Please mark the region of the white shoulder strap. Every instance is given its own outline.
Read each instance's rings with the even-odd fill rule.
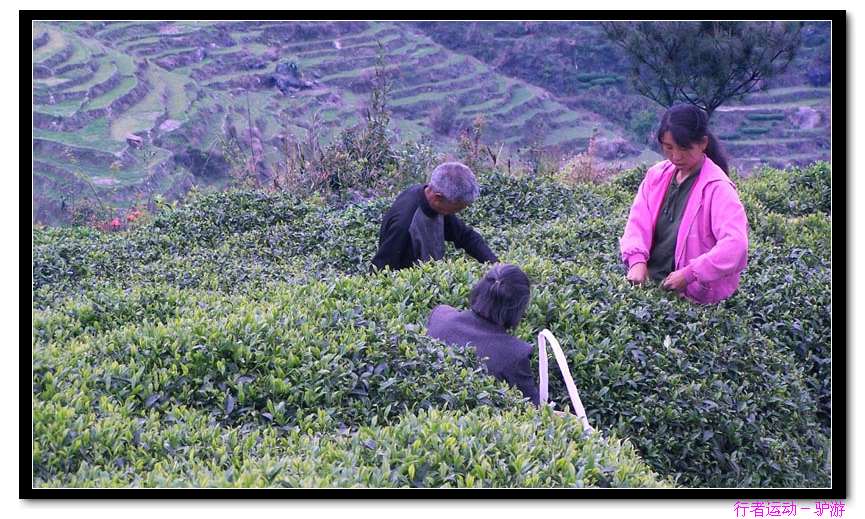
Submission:
[[[548,360],[546,350],[546,342],[549,341],[552,347],[554,355],[565,382],[570,399],[578,418],[582,421],[584,428],[591,430],[593,429],[588,422],[584,408],[581,401],[576,387],[570,373],[568,365],[563,352],[557,340],[548,329],[544,329],[538,335],[539,359],[539,400],[542,405],[546,404],[548,399]]]

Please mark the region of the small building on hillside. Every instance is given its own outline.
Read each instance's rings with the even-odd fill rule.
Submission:
[[[136,148],[141,148],[144,143],[143,138],[131,133],[126,135],[126,141],[131,147]]]

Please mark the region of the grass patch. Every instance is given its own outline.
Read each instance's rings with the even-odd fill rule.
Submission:
[[[470,86],[476,86],[480,80],[480,76],[473,75],[466,77],[466,76],[450,78],[442,81],[431,81],[413,85],[402,88],[394,89],[391,94],[393,99],[401,99],[401,93],[408,91],[416,90],[420,88],[427,87],[432,91],[448,91],[453,92],[453,85],[464,82],[468,82]]]
[[[810,142],[810,139],[794,138],[763,138],[761,139],[749,139],[742,142],[743,144],[756,145],[788,145],[801,143],[806,142]]]
[[[195,47],[182,47],[178,48],[171,48],[160,53],[152,55],[150,59],[155,61],[155,60],[172,55],[173,54],[191,51],[195,50]]]
[[[783,113],[748,113],[745,118],[752,121],[778,121],[786,119]]]
[[[552,118],[552,122],[561,124],[572,123],[577,123],[582,121],[582,115],[577,111],[570,108],[566,108],[566,111],[562,114],[553,119]]]
[[[561,110],[567,110],[567,108],[554,101],[544,100],[540,108],[528,110],[514,118],[512,118],[506,121],[510,126],[518,126],[524,124],[530,119],[538,114],[548,114],[555,113]],[[562,114],[554,118],[550,118],[551,121],[561,118]],[[566,113],[562,115],[567,115],[567,111]]]
[[[419,140],[425,136],[428,136],[431,132],[428,125],[405,119],[392,121],[392,126],[398,130],[403,140]]]
[[[345,40],[353,40],[361,38],[366,38],[373,41],[376,40],[378,35],[393,31],[394,27],[391,23],[384,23],[372,22],[367,29],[357,32],[344,34],[335,38],[331,37],[322,39],[304,41],[304,42],[287,46],[287,52],[296,52],[306,46],[316,45],[327,42],[332,43],[335,39],[341,42]],[[356,43],[351,43],[348,45],[353,45]]]
[[[99,67],[90,80],[75,87],[68,90],[68,92],[86,91],[92,87],[101,83],[109,79],[117,70],[117,66],[111,61],[102,60],[100,63]]]
[[[501,102],[501,98],[493,95],[489,100],[472,105],[467,105],[460,107],[460,113],[475,112],[482,112],[491,109]],[[508,87],[511,83],[507,80],[497,76],[494,80],[497,84],[497,93],[503,97],[508,95]]]
[[[549,146],[557,145],[571,141],[584,140],[590,138],[592,134],[592,126],[585,126],[575,125],[573,126],[566,126],[552,131],[546,135],[543,141],[543,144]]]
[[[37,64],[47,59],[51,56],[60,51],[66,46],[67,42],[66,38],[62,31],[55,27],[39,24],[34,27],[33,39],[43,32],[47,33],[49,37],[48,42],[43,46],[32,51],[32,63]]]
[[[507,113],[515,107],[531,99],[535,94],[533,90],[521,84],[517,84],[514,90],[514,95],[509,99],[507,103],[490,112],[491,116],[501,115]]]
[[[128,134],[146,131],[152,129],[156,121],[163,112],[161,108],[160,91],[155,90],[151,90],[145,98],[140,102],[132,107],[126,112],[112,121],[110,130],[111,138],[117,141],[123,142]]]
[[[272,62],[262,69],[254,69],[235,71],[218,74],[208,77],[204,86],[207,87],[213,83],[222,82],[227,82],[231,80],[261,74],[273,73],[277,65],[277,62]]]
[[[739,129],[739,134],[752,135],[761,135],[767,133],[771,131],[771,127],[754,126],[747,127],[743,127]]]
[[[54,116],[67,117],[74,115],[81,106],[83,100],[77,99],[71,99],[60,103],[40,105],[34,107],[34,111],[45,114]]]
[[[331,60],[336,61],[346,59],[345,51],[357,50],[361,48],[368,48],[377,49],[377,43],[379,42],[384,45],[404,38],[404,34],[397,33],[395,34],[390,34],[384,39],[379,40],[375,38],[371,38],[364,41],[353,42],[349,44],[345,45],[340,42],[340,47],[338,50],[335,46],[328,52],[330,53],[320,57],[326,60]],[[304,55],[322,52],[325,49],[315,49],[306,51],[297,52],[293,55],[299,59],[304,59]],[[343,38],[335,38],[323,41],[337,41]],[[318,56],[311,59],[318,60]],[[352,38],[358,37],[353,34]],[[320,43],[322,39],[317,42]]]
[[[93,99],[82,108],[85,110],[92,110],[104,108],[108,106],[114,101],[135,88],[138,82],[137,78],[133,76],[124,77],[116,87],[103,95]]]
[[[356,77],[365,70],[372,70],[372,65],[366,67],[358,68],[321,77],[320,81],[325,82],[337,79],[353,78]],[[463,60],[464,56],[453,53],[449,53],[444,61],[436,63],[436,68],[441,68],[443,69],[448,66],[459,62]],[[417,63],[400,63],[401,68],[413,65],[417,65]]]
[[[120,53],[112,53],[111,56],[119,73],[125,76],[134,74],[136,67],[135,60],[131,56]]]
[[[589,83],[594,81],[598,79],[603,79],[611,77],[605,73],[581,73],[576,75],[576,79],[581,82],[585,83]]]
[[[752,93],[747,97],[754,97],[778,95],[783,95],[795,93],[822,93],[829,94],[832,90],[828,87],[795,86],[785,87],[774,88],[762,91]]]
[[[94,177],[105,177],[114,175],[115,172],[109,168],[103,168],[92,165],[79,164],[53,156],[39,154],[35,154],[34,159],[39,161],[64,170],[73,175],[80,174],[87,178]]]
[[[90,60],[93,53],[88,43],[76,38],[73,44],[74,46],[74,51],[70,58],[63,63],[63,65],[86,63]]]
[[[791,108],[797,108],[803,106],[807,106],[812,107],[820,105],[829,106],[829,98],[811,98],[802,100],[779,103],[768,103],[752,104],[731,106],[732,109],[720,110],[725,112],[734,111],[745,111],[768,110],[779,110]]]
[[[110,122],[104,117],[95,120],[81,129],[74,132],[62,132],[46,130],[38,128],[34,128],[34,138],[44,139],[73,147],[86,148],[108,153],[116,153],[123,150],[126,146],[111,139],[110,128]]]
[[[165,86],[165,91],[168,96],[167,109],[171,118],[179,120],[186,120],[186,112],[191,103],[186,91],[186,85],[190,84],[194,84],[188,77],[172,72],[159,69],[153,69],[154,77],[159,78]]]
[[[401,98],[393,100],[390,104],[395,107],[400,107],[414,104],[426,101],[444,101],[450,98],[453,98],[459,95],[460,91],[448,92],[435,91],[433,92],[426,92],[414,96]]]
[[[112,135],[117,139],[123,139],[128,131],[122,134],[121,129],[131,125],[136,127],[133,131],[138,131],[152,127],[153,121],[167,109],[170,117],[177,119],[185,119],[185,112],[190,104],[183,86],[191,81],[180,74],[175,74],[156,67],[149,67],[146,76],[152,87],[144,98],[116,121],[117,131],[112,130]],[[150,126],[140,127],[131,120],[142,120],[149,121]]]
[[[51,87],[56,86],[69,80],[69,78],[61,76],[55,76],[51,77],[38,79],[34,79],[34,85],[37,89],[41,87]]]
[[[412,58],[416,59],[425,57],[439,52],[442,48],[432,45],[423,45],[417,50],[412,54]]]

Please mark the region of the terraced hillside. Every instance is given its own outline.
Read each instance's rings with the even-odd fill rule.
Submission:
[[[274,175],[291,143],[313,137],[325,143],[362,121],[380,56],[392,85],[389,98],[392,129],[399,140],[426,140],[443,152],[455,152],[460,131],[481,115],[486,121],[483,141],[503,145],[507,154],[539,146],[571,154],[584,151],[595,127],[602,158],[632,164],[657,160],[653,144],[632,120],[657,120],[657,108],[629,92],[619,56],[590,22],[559,24],[475,24],[462,42],[460,25],[387,22],[258,22],[167,21],[163,22],[38,22],[33,26],[34,221],[52,224],[70,219],[70,206],[85,200],[119,208],[160,194],[175,199],[195,184],[222,187],[232,166],[243,160],[264,180]],[[719,113],[718,120],[737,167],[744,168],[763,161],[778,165],[828,158],[828,85],[769,91],[746,99],[742,107]],[[812,61],[824,55],[829,42],[816,37],[808,41]],[[444,124],[437,118],[444,110],[451,113]]]
[[[127,136],[140,135],[150,141],[165,129],[170,118],[183,118],[190,106],[189,91],[193,88],[188,79],[133,57],[99,40],[79,35],[68,26],[37,24],[34,33],[34,58],[33,161],[35,219],[51,220],[51,214],[81,193],[98,193],[105,204],[123,205],[145,194],[156,192],[170,194],[184,192],[191,184],[189,176],[173,166],[171,150],[156,146],[137,145],[127,141]]]
[[[502,74],[518,78],[546,89],[560,102],[572,109],[589,110],[623,130],[631,130],[626,135],[638,148],[652,143],[648,126],[659,119],[662,108],[635,93],[628,80],[627,58],[608,40],[599,24],[592,22],[417,22],[416,26],[437,42],[457,52],[467,53],[489,64]],[[742,171],[750,171],[755,165],[766,164],[778,167],[794,164],[803,165],[818,160],[829,160],[830,128],[830,92],[831,82],[830,27],[828,22],[805,22],[802,28],[802,44],[794,60],[784,73],[765,82],[760,90],[721,107],[711,122],[730,153],[733,166]]]
[[[778,168],[788,164],[806,164],[818,157],[829,158],[831,141],[829,124],[831,119],[829,87],[800,86],[775,88],[747,96],[741,104],[720,107],[714,121],[719,130],[719,136],[732,156],[740,157],[737,164],[743,170],[764,163]]]
[[[341,130],[359,124],[380,51],[393,85],[390,98],[394,130],[401,139],[427,139],[442,149],[454,149],[458,130],[480,115],[486,117],[486,140],[516,147],[534,144],[565,147],[578,151],[585,149],[594,126],[604,135],[615,135],[616,129],[589,111],[567,108],[542,89],[498,73],[481,61],[443,48],[416,29],[404,24],[368,22],[314,23],[245,22],[125,22],[77,23],[37,23],[34,28],[34,161],[36,220],[51,221],[77,193],[98,193],[109,202],[120,204],[151,193],[179,194],[194,183],[224,178],[230,157],[221,156],[227,140],[236,139],[240,148],[253,150],[258,173],[266,177],[282,156],[286,141],[303,139],[314,120],[325,143]],[[430,112],[448,101],[457,107],[451,130],[437,133],[431,129]]]
[[[714,121],[730,153],[740,158],[738,164],[744,170],[763,162],[778,168],[790,164],[806,164],[816,159],[829,160],[831,140],[831,81],[830,28],[827,22],[805,23],[802,32],[802,44],[793,62],[782,75],[767,82],[764,89],[747,96],[742,100],[719,108]]]

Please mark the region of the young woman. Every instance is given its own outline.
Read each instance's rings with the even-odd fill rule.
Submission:
[[[708,118],[704,111],[692,105],[676,105],[666,111],[656,135],[666,159],[648,170],[636,194],[620,244],[621,257],[628,267],[627,279],[635,283],[643,283],[649,278],[660,283],[663,288],[677,292],[698,303],[716,303],[730,296],[738,287],[741,271],[746,267],[748,243],[747,219],[734,185],[727,175],[728,164],[718,141],[707,128]]]
[[[433,309],[428,322],[428,335],[450,344],[462,346],[470,345],[475,348],[479,358],[484,358],[489,374],[517,388],[537,406],[539,398],[538,387],[532,374],[530,358],[534,348],[529,344],[507,333],[518,325],[523,316],[530,299],[530,280],[518,266],[507,264],[496,264],[473,289],[470,295],[470,310],[460,311],[447,305],[440,305]]]

